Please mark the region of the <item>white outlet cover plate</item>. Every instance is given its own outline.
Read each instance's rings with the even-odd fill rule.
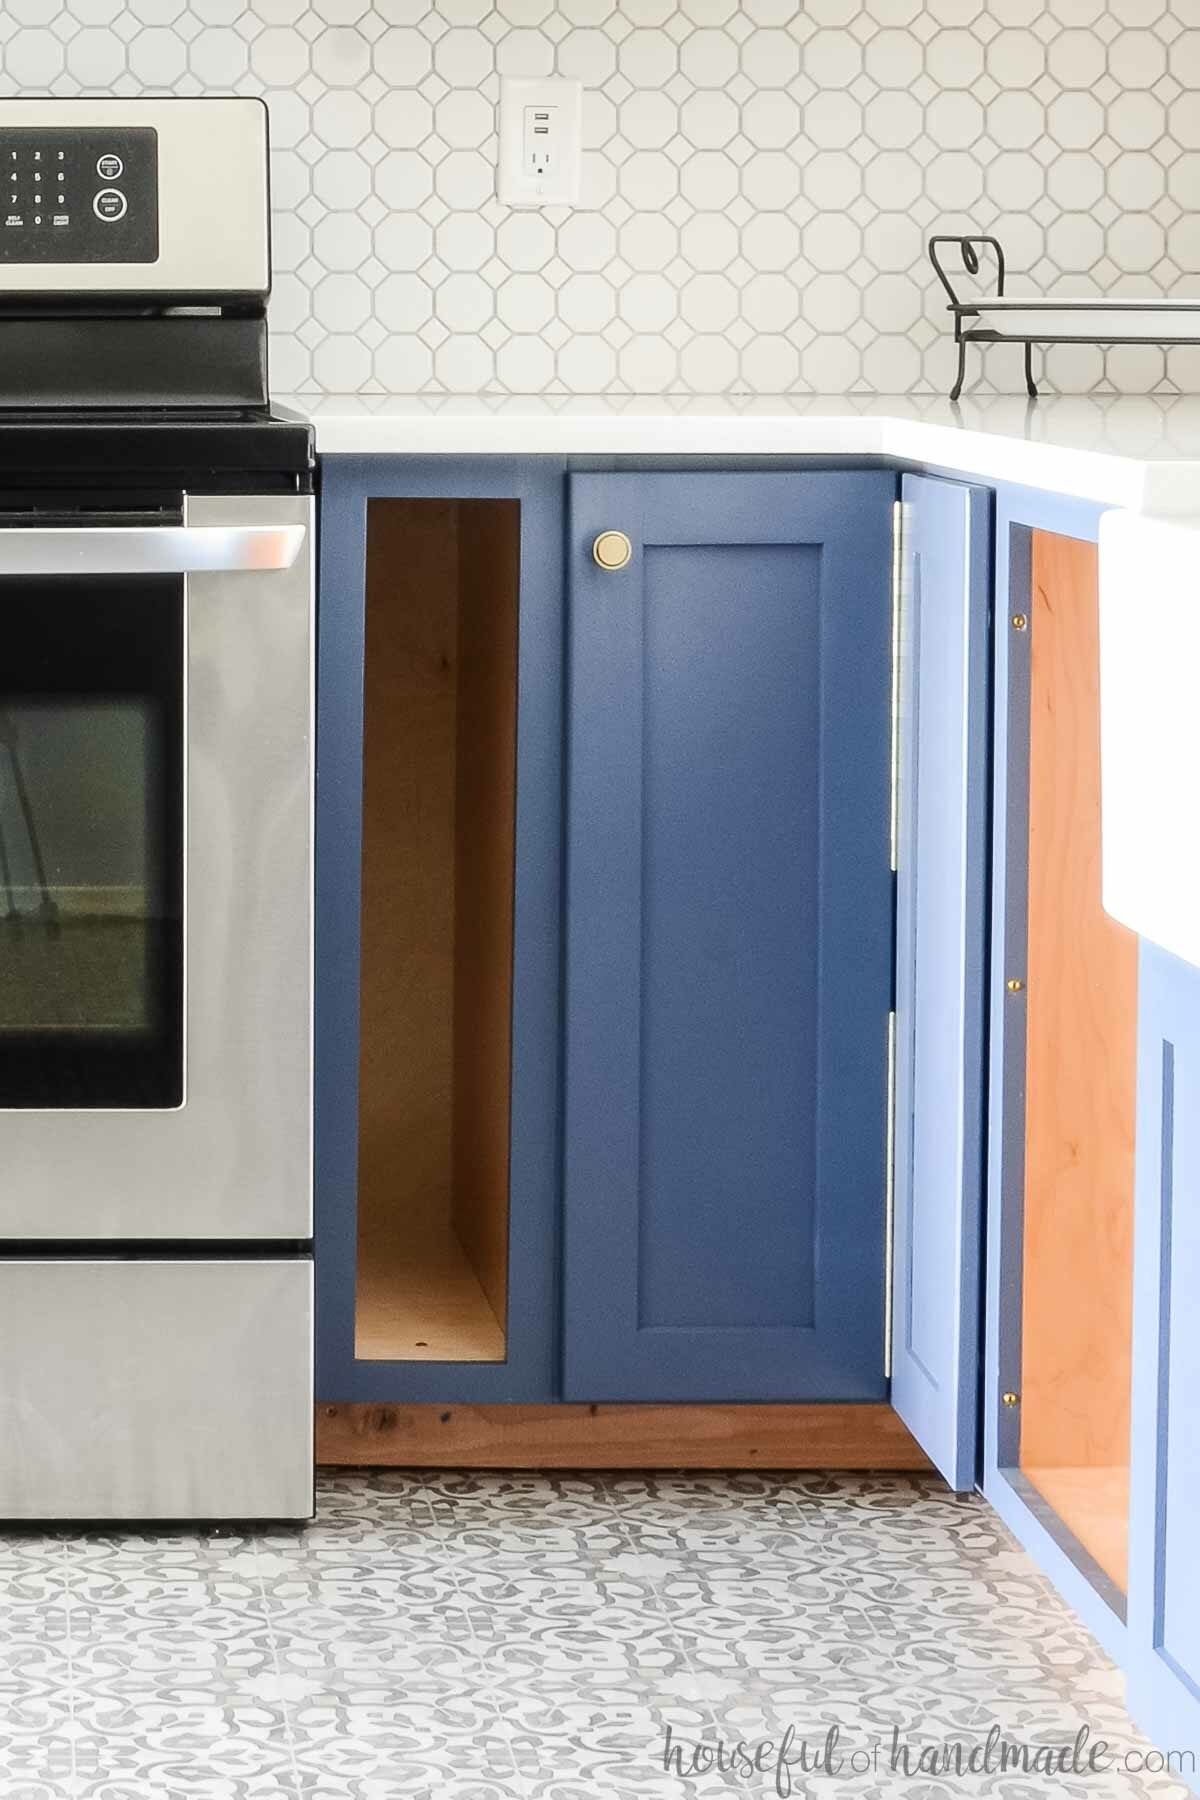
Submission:
[[[514,207],[532,208],[578,204],[580,193],[582,83],[562,78],[531,78],[503,77],[500,83],[499,152],[497,192],[501,203]],[[540,178],[523,171],[525,109],[536,106],[554,109],[557,166]]]

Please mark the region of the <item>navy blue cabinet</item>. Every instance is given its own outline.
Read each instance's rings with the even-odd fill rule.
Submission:
[[[906,478],[912,579],[896,679],[893,556],[898,477],[885,471],[576,473],[551,460],[327,458],[324,469],[318,767],[318,1393],[330,1401],[878,1401],[888,1398],[889,1073],[896,1073],[895,1404],[953,1483],[969,1483],[974,1461],[986,673],[987,496],[950,482]],[[892,729],[895,697],[903,713],[899,764]]]
[[[893,887],[890,856],[893,477],[890,473],[583,474],[571,478],[568,532],[569,647],[567,820],[564,1393],[569,1400],[878,1400],[886,1397],[884,1288],[889,1017],[893,958]]]

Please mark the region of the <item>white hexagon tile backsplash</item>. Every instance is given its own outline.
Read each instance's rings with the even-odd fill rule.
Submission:
[[[953,360],[924,242],[934,228],[995,231],[1005,242],[1018,285],[1059,292],[1200,293],[1200,0],[658,0],[171,0],[0,0],[0,92],[265,94],[272,110],[275,289],[271,307],[274,386],[278,392],[608,394],[924,393],[945,391]],[[495,108],[502,74],[564,74],[584,83],[584,195],[578,211],[510,212],[495,199]],[[1071,347],[1049,352],[1049,380],[1069,390],[1200,389],[1200,351]],[[1020,353],[996,349],[984,373],[999,392],[1020,389]]]

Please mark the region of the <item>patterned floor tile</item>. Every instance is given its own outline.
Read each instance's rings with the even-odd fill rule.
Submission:
[[[502,1793],[514,1766],[493,1700],[484,1692],[448,1686],[440,1695],[412,1696],[375,1705],[347,1703],[342,1696],[320,1696],[293,1706],[290,1722],[294,1757],[301,1790],[306,1796],[315,1789],[363,1799],[374,1794],[438,1796],[447,1791]]]
[[[523,1526],[539,1532],[556,1526],[585,1531],[590,1525],[610,1525],[613,1506],[608,1478],[600,1473],[578,1473],[550,1478],[535,1472],[453,1471],[422,1471],[421,1496],[433,1524],[459,1532],[479,1528],[496,1531]]]
[[[325,1644],[314,1638],[276,1633],[276,1650],[281,1694],[291,1710],[303,1703],[336,1711],[343,1706],[400,1707],[412,1701],[431,1703],[477,1692],[487,1682],[487,1669],[472,1639],[426,1639],[406,1641],[401,1625],[388,1635],[343,1637]]]
[[[69,1651],[65,1640],[38,1643],[30,1641],[23,1629],[16,1638],[10,1637],[10,1619],[0,1609],[0,1776],[10,1784],[14,1798],[25,1788],[35,1793],[37,1784],[52,1780],[57,1767],[70,1767],[69,1734],[72,1726]],[[0,1797],[6,1793],[0,1784]]]
[[[204,1800],[293,1800],[296,1785],[294,1756],[285,1728],[256,1727],[247,1718],[197,1710],[163,1718],[148,1716],[141,1727],[116,1735],[101,1722],[75,1744],[75,1771],[69,1792],[83,1800],[123,1800],[127,1792],[140,1800],[175,1800],[175,1796]]]
[[[1021,1742],[1066,1743],[1084,1721],[1121,1751],[1140,1742],[1123,1708],[1121,1679],[981,1500],[958,1498],[924,1477],[674,1473],[561,1476],[503,1472],[383,1471],[323,1477],[313,1526],[244,1536],[222,1532],[0,1536],[0,1800],[602,1800],[694,1800],[791,1792],[819,1800],[1182,1800],[1179,1784],[1112,1771],[1087,1781],[1016,1774],[932,1777],[888,1765],[889,1747],[979,1743],[994,1726]],[[783,1742],[815,1758],[833,1729],[844,1760],[836,1774],[773,1766]]]

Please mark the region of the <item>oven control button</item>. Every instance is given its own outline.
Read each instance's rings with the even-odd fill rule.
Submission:
[[[124,171],[124,165],[122,159],[116,154],[108,153],[100,156],[96,165],[96,172],[104,181],[114,181],[120,178]]]
[[[116,189],[106,188],[97,193],[93,202],[93,210],[98,219],[104,222],[117,222],[126,215],[128,204],[125,195]]]

